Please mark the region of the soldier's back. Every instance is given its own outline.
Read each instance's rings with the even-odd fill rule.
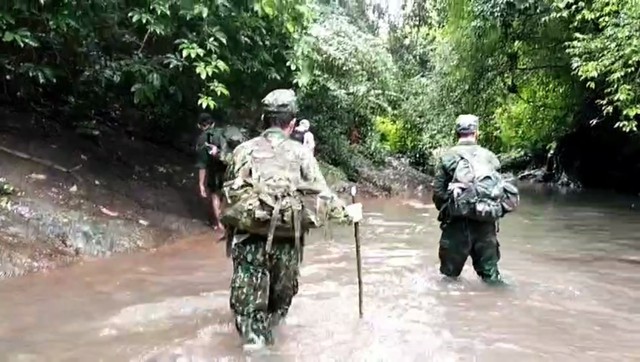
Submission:
[[[442,156],[441,160],[445,167],[452,172],[455,167],[462,156],[473,157],[482,162],[486,163],[496,170],[499,169],[500,165],[498,158],[493,152],[477,144],[470,143],[466,144],[462,143],[449,148]]]
[[[305,149],[303,145],[293,140],[287,138],[273,144],[277,146],[277,147],[286,150],[290,150],[297,153],[304,149]],[[267,136],[263,135],[259,135],[240,144],[238,148],[242,147],[245,148],[253,148],[258,146],[260,142],[266,139],[269,139],[268,134]]]
[[[306,157],[304,153],[309,151],[301,144],[288,138],[282,139],[273,139],[264,134],[253,138],[239,145],[234,152],[234,159],[239,164],[244,164],[251,159],[257,159],[266,157],[274,159],[266,164],[273,165],[280,165],[281,171],[285,173],[292,172],[300,173],[300,168]]]
[[[293,153],[296,157],[301,158],[303,157],[303,152],[307,150],[307,149],[303,144],[296,141],[292,139],[287,139],[285,140],[284,140],[281,146],[282,150],[285,151]]]

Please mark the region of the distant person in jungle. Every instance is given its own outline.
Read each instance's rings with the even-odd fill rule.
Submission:
[[[313,134],[310,130],[310,122],[306,119],[304,119],[299,122],[298,126],[294,128],[293,132],[291,133],[290,138],[297,141],[301,143],[308,149],[313,153],[315,152],[315,139]]]
[[[500,162],[494,153],[478,145],[478,136],[479,118],[473,115],[461,115],[456,119],[455,130],[458,141],[456,145],[446,151],[440,158],[435,175],[433,200],[439,212],[438,219],[441,223],[441,235],[439,248],[440,272],[447,277],[456,278],[461,274],[467,258],[471,256],[476,273],[484,282],[501,284],[502,280],[498,267],[500,256],[500,245],[497,238],[498,222],[505,214],[514,210],[519,204],[518,188],[503,180],[499,172]]]
[[[361,138],[360,134],[357,128],[353,127],[349,135],[349,142],[351,146],[355,146],[360,144]]]
[[[223,161],[224,154],[228,153],[227,149],[226,141],[220,129],[216,127],[216,122],[210,114],[203,113],[199,116],[198,123],[198,128],[202,131],[196,143],[196,156],[197,154],[196,166],[198,170],[198,183],[200,196],[205,199],[210,199],[212,216],[211,224],[215,230],[223,231],[224,228],[220,221],[221,213],[221,192],[227,165]]]

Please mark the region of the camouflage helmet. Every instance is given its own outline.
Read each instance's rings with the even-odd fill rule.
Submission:
[[[265,113],[285,113],[289,112],[294,114],[297,113],[297,99],[294,91],[290,89],[276,89],[271,92],[264,97],[262,101],[263,111]]]
[[[458,116],[456,120],[456,124],[455,129],[457,134],[467,134],[476,132],[478,129],[479,118],[477,116],[469,114],[464,114]]]

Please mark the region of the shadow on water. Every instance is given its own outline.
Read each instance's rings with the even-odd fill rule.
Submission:
[[[356,275],[352,229],[334,227],[332,240],[325,241],[319,231],[305,252],[299,295],[295,298],[286,324],[277,330],[277,346],[255,354],[243,354],[228,309],[229,262],[221,244],[214,244],[209,237],[194,238],[149,254],[120,256],[46,274],[10,279],[0,284],[0,359],[4,361],[59,360],[210,361],[376,360],[391,361],[559,361],[640,361],[640,335],[640,275],[637,271],[640,255],[638,213],[629,209],[629,200],[608,195],[565,194],[541,195],[539,190],[527,190],[520,211],[501,222],[502,261],[500,265],[509,287],[498,290],[481,284],[468,264],[459,282],[447,282],[438,275],[437,244],[440,232],[433,206],[416,200],[374,200],[365,203],[367,213],[362,227],[365,317],[358,320]]]

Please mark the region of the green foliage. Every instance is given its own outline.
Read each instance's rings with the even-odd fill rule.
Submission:
[[[535,77],[525,84],[521,84],[518,95],[511,95],[506,98],[504,103],[496,109],[494,116],[497,126],[495,131],[500,151],[507,152],[514,149],[539,150],[545,149],[551,145],[568,130],[571,124],[571,116],[567,111],[573,109],[571,89],[559,81],[542,77]]]
[[[470,0],[459,0],[450,7],[448,21],[442,30],[442,42],[438,46],[447,50],[447,58],[456,60],[442,66],[447,70],[439,78],[449,79],[449,86],[441,90],[441,97],[454,100],[458,113],[466,112],[478,114],[483,118],[482,138],[485,143],[497,150],[507,151],[516,148],[544,148],[554,139],[549,137],[560,128],[567,126],[566,118],[573,114],[571,89],[573,85],[571,78],[565,75],[570,71],[562,47],[566,35],[557,31],[559,21],[547,19],[551,9],[542,1],[514,2],[501,2]],[[568,97],[560,107],[553,96]]]
[[[425,80],[423,87],[405,81],[408,91],[403,95],[408,107],[399,106],[396,117],[410,125],[414,132],[428,135],[426,140],[413,145],[414,149],[421,146],[431,150],[450,143],[450,123],[459,113],[473,113],[481,116],[481,140],[497,151],[506,152],[521,149],[535,152],[549,148],[578,122],[594,119],[613,119],[615,126],[628,131],[635,131],[640,113],[640,77],[637,69],[640,64],[640,43],[634,34],[640,33],[640,6],[632,0],[598,0],[587,3],[575,0],[506,0],[424,0],[410,2],[404,23],[393,27],[389,43],[405,77]],[[595,98],[602,109],[602,114],[593,114],[590,105]]]
[[[0,14],[0,70],[4,75],[4,91],[15,101],[32,104],[41,98],[72,110],[79,115],[92,115],[94,110],[111,110],[116,118],[122,109],[134,109],[157,122],[175,121],[183,123],[185,112],[194,113],[196,107],[213,109],[227,102],[231,94],[238,101],[248,94],[256,98],[276,83],[290,82],[291,73],[287,69],[287,55],[298,32],[304,29],[310,18],[310,12],[304,0],[206,1],[153,0],[145,1],[99,0],[76,1],[72,0],[30,2],[4,1]],[[247,84],[254,84],[255,91],[245,92]]]
[[[318,149],[330,163],[346,168],[351,176],[355,173],[352,155],[344,151],[349,149],[348,136],[355,128],[365,139],[362,151],[371,156],[380,157],[385,152],[371,141],[375,134],[374,121],[377,115],[387,114],[391,111],[389,101],[393,97],[394,65],[383,41],[352,23],[348,17],[334,13],[330,10],[324,10],[322,14],[296,45],[292,66],[296,71],[296,83],[300,87],[301,107],[304,114],[312,115],[314,123],[314,131],[318,139]]]
[[[560,16],[573,19],[572,28],[575,32],[574,39],[569,42],[568,52],[572,57],[572,66],[579,77],[587,82],[587,86],[601,94],[598,101],[602,108],[604,117],[620,114],[619,119],[614,125],[626,131],[637,131],[637,122],[640,117],[640,74],[638,70],[640,59],[640,4],[634,0],[596,0],[588,3],[569,0],[556,2]]]
[[[104,119],[136,118],[150,124],[150,133],[159,127],[170,137],[201,109],[253,111],[267,92],[278,87],[297,87],[303,117],[311,118],[320,157],[356,178],[356,164],[362,156],[380,162],[392,155],[406,157],[416,166],[428,169],[433,163],[435,151],[453,143],[453,120],[463,112],[481,116],[481,141],[496,151],[533,153],[547,149],[579,123],[603,119],[628,132],[635,132],[640,114],[640,7],[635,0],[425,0],[405,1],[403,21],[390,24],[388,36],[381,36],[378,20],[386,17],[381,5],[369,6],[367,1],[297,0],[181,0],[69,0],[32,2],[7,0],[0,7],[0,70],[5,100],[37,109],[89,128]],[[350,135],[357,131],[362,141],[350,145]],[[595,100],[600,108],[590,106]]]
[[[324,162],[320,161],[319,164],[321,171],[323,174],[327,183],[331,187],[339,186],[348,180],[347,176],[342,170]]]
[[[391,119],[384,117],[376,117],[374,122],[375,126],[375,131],[379,134],[380,138],[380,142],[384,144],[390,152],[398,153],[402,150],[401,148],[403,140],[402,139],[403,136],[402,131],[402,123],[392,121]]]
[[[325,8],[306,34],[296,46],[294,67],[297,71],[296,81],[300,88],[303,104],[303,113],[312,115],[320,154],[333,164],[338,165],[349,171],[350,177],[355,171],[353,150],[374,161],[381,162],[391,155],[407,156],[416,166],[426,166],[431,149],[446,144],[451,140],[451,131],[445,129],[450,126],[455,113],[446,100],[432,96],[431,91],[442,83],[432,74],[425,74],[424,66],[430,64],[432,52],[431,38],[422,40],[421,36],[431,34],[423,29],[414,32],[409,28],[404,28],[413,40],[405,41],[404,34],[391,34],[390,41],[385,41],[333,9]],[[349,146],[348,136],[355,129],[363,138],[358,146]],[[451,110],[446,114],[432,111],[444,109]]]
[[[463,0],[446,1],[423,1],[413,2],[403,25],[394,27],[390,42],[403,73],[405,89],[403,95],[404,103],[396,110],[397,118],[402,119],[409,135],[422,134],[424,139],[411,142],[406,149],[427,151],[451,144],[453,140],[452,123],[456,116],[462,113],[472,113],[481,116],[481,142],[497,151],[506,152],[517,149],[544,150],[569,130],[580,105],[579,97],[583,96],[580,81],[571,74],[571,56],[566,50],[566,43],[572,40],[569,18],[556,16],[556,9],[546,0],[509,1]],[[424,158],[413,162],[418,164],[430,161]]]

